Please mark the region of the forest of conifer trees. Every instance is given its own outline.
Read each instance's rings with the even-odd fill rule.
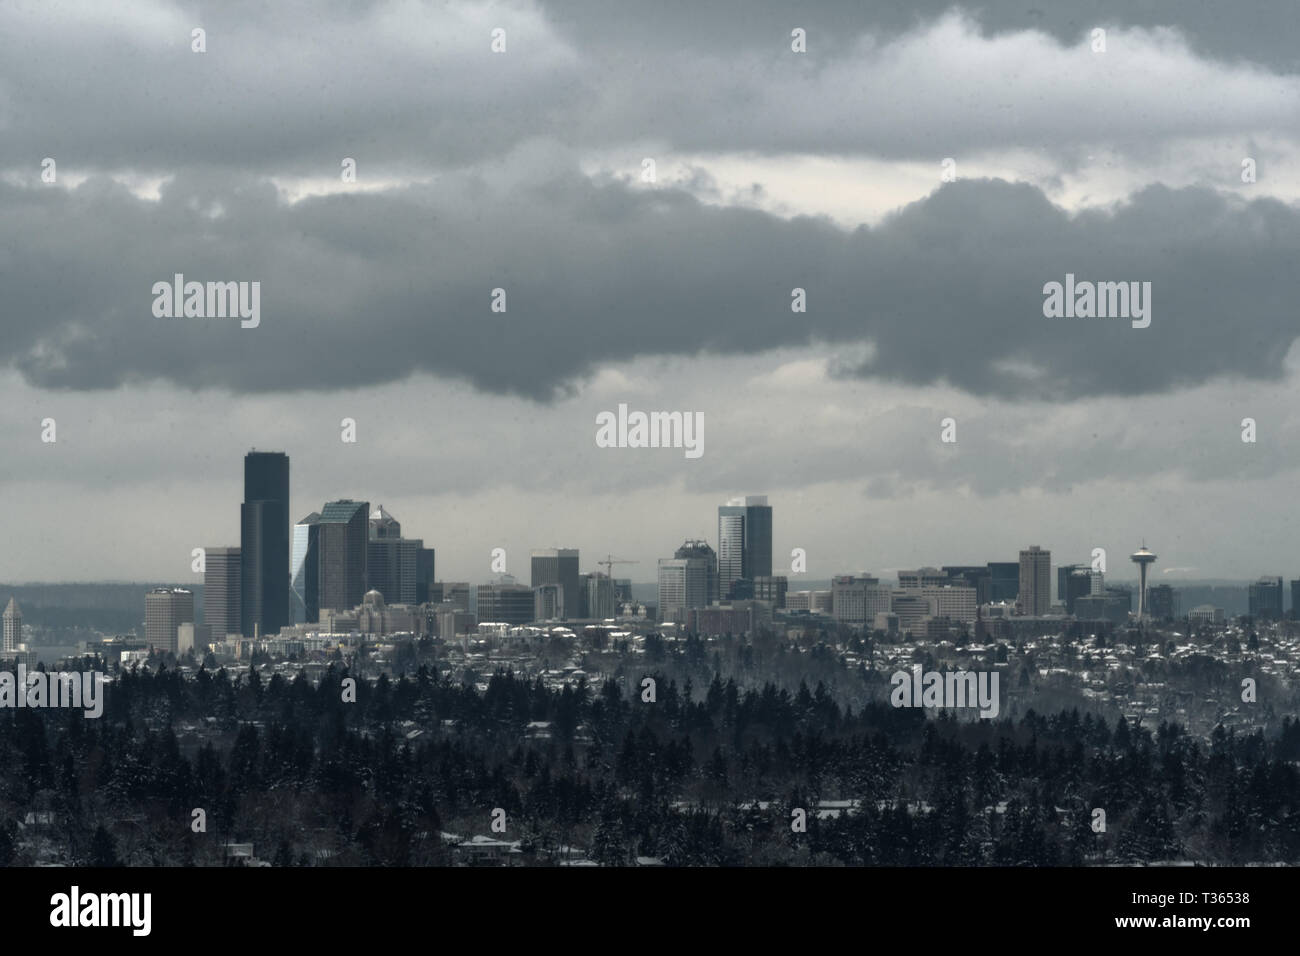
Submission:
[[[605,866],[650,859],[669,865],[1084,865],[1157,862],[1300,863],[1300,721],[1284,720],[1280,735],[1216,733],[1206,742],[1169,723],[1150,730],[1071,711],[976,723],[872,702],[855,709],[837,702],[822,684],[787,690],[770,683],[744,690],[720,673],[702,688],[661,675],[654,704],[610,681],[555,690],[499,670],[483,690],[435,676],[423,666],[411,677],[358,682],[356,702],[343,702],[344,669],[332,666],[316,687],[303,676],[265,680],[252,669],[200,671],[190,679],[167,667],[130,670],[108,687],[104,717],[89,721],[79,712],[23,709],[0,712],[0,864],[56,862],[99,865],[222,864],[225,843],[248,841],[273,865],[445,865],[458,862],[443,834],[487,834],[494,810],[504,810],[504,840],[518,841],[515,862],[550,865],[575,853]],[[801,809],[807,826],[791,824]]]

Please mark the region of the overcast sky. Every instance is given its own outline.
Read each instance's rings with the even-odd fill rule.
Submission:
[[[796,546],[808,552],[808,576],[1011,559],[1034,543],[1068,564],[1103,546],[1118,576],[1143,538],[1158,555],[1156,580],[1300,576],[1293,503],[1300,464],[1300,267],[1300,10],[1290,0],[1221,6],[1104,0],[1051,3],[668,2],[310,3],[53,2],[0,4],[0,391],[1,580],[190,579],[190,549],[238,543],[243,454],[251,447],[288,452],[295,519],[340,496],[380,503],[436,552],[439,579],[487,580],[492,548],[506,548],[508,570],[526,579],[530,547],[580,547],[584,572],[608,552],[640,563],[616,571],[641,581],[688,536],[716,540],[716,506],[736,494],[769,495],[779,574]],[[260,281],[262,321],[155,317],[151,287],[177,273],[196,281]],[[1151,321],[1043,317],[1043,286],[1070,273],[1081,280],[1151,282]],[[596,415],[619,407],[704,413],[704,451],[596,447]],[[341,441],[341,419],[356,419],[356,443]],[[793,288],[806,289],[807,312],[791,312]],[[506,289],[507,312],[490,310],[494,288]],[[943,419],[955,419],[956,443],[941,442]],[[57,442],[41,442],[45,418],[57,422]],[[1256,420],[1256,442],[1241,441],[1245,417]],[[806,53],[791,50],[794,29],[806,30]],[[356,160],[356,182],[342,181],[343,159]]]

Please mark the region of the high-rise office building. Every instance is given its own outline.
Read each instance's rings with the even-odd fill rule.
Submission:
[[[890,612],[894,589],[881,585],[877,577],[866,575],[841,575],[832,578],[832,590],[831,613],[836,620],[852,624],[873,624],[876,614]]]
[[[920,596],[933,602],[935,616],[974,625],[977,615],[977,600],[976,591],[973,587],[945,585],[946,586],[925,586],[913,589],[900,589],[894,592],[895,602],[891,603],[892,608],[898,597]]]
[[[718,523],[718,589],[716,600],[725,601],[731,596],[733,583],[744,577],[744,545],[745,517],[743,509],[723,506],[719,508]]]
[[[1147,590],[1147,613],[1152,619],[1160,621],[1176,619],[1178,615],[1178,606],[1177,593],[1171,585],[1165,584],[1149,586]]]
[[[433,588],[438,592],[439,603],[448,604],[454,609],[469,612],[469,594],[470,586],[468,582],[441,582]]]
[[[732,499],[718,509],[718,600],[728,599],[734,592],[733,584],[738,580],[772,575],[772,508],[768,505],[766,496],[747,496]]]
[[[313,512],[295,524],[293,529],[291,555],[291,581],[292,617],[294,623],[315,623],[319,621],[319,512]]]
[[[765,601],[771,605],[773,609],[784,609],[786,605],[786,599],[788,591],[788,576],[758,576],[752,579],[752,595],[753,599]]]
[[[563,586],[557,583],[540,585],[533,588],[534,602],[533,618],[537,621],[554,621],[578,616],[568,614],[565,604],[565,594]]]
[[[1291,607],[1290,616],[1292,620],[1300,619],[1300,579],[1293,579],[1290,583]]]
[[[433,548],[419,547],[416,553],[416,604],[422,604],[432,602],[435,579],[435,552]]]
[[[1266,620],[1280,620],[1283,613],[1283,589],[1281,577],[1263,577],[1250,585],[1248,595],[1249,613],[1251,617]]]
[[[319,559],[319,610],[347,611],[360,606],[367,589],[367,556],[369,507],[367,502],[345,499],[324,504],[317,524]]]
[[[579,551],[575,549],[539,549],[531,551],[531,587],[536,588],[546,585],[559,585],[563,591],[563,615],[576,617],[580,611],[582,600],[579,583]]]
[[[205,548],[204,597],[204,616],[212,641],[223,641],[228,634],[240,633],[242,612],[241,585],[241,549],[234,547]]]
[[[380,592],[388,603],[413,604],[420,603],[420,550],[429,550],[428,566],[430,574],[432,569],[432,549],[423,549],[423,540],[402,538],[400,525],[381,505],[370,514],[367,570],[369,587]]]
[[[481,622],[504,623],[514,625],[527,624],[534,620],[534,589],[525,585],[504,581],[477,586],[477,617]]]
[[[609,575],[599,572],[580,575],[581,588],[585,597],[582,614],[585,618],[602,620],[615,616],[614,598],[614,589]]]
[[[755,579],[751,578],[740,578],[732,581],[727,593],[727,600],[731,601],[746,600],[750,600],[754,599],[754,587]]]
[[[674,552],[674,559],[700,559],[705,562],[706,570],[706,598],[702,604],[706,605],[719,598],[718,591],[719,587],[718,582],[719,575],[717,554],[714,550],[706,541],[699,539],[688,539]]]
[[[1020,566],[1018,562],[991,562],[987,564],[990,574],[990,587],[989,600],[993,603],[1007,602],[1014,603],[1019,597],[1019,579]]]
[[[976,589],[977,604],[985,604],[991,601],[991,572],[987,564],[978,566],[943,566],[942,571],[948,575],[949,583],[955,586],[967,586]]]
[[[1075,614],[1077,598],[1093,594],[1092,570],[1087,565],[1064,565],[1057,568],[1057,587],[1058,599],[1065,607],[1066,613],[1071,615]]]
[[[1020,551],[1019,572],[1019,592],[1018,601],[1023,615],[1032,616],[1041,616],[1047,614],[1051,605],[1051,552],[1032,545],[1029,549]]]
[[[145,619],[146,641],[153,650],[174,653],[178,651],[178,630],[181,624],[194,624],[194,603],[192,590],[178,588],[156,588],[146,593],[145,608]]]
[[[1056,569],[1056,601],[1068,607],[1067,596],[1069,588],[1068,581],[1069,575],[1081,566],[1074,564],[1058,565]]]
[[[272,636],[290,622],[289,459],[284,453],[252,451],[244,458],[244,501],[241,507],[241,632],[246,636]]]
[[[369,541],[401,538],[401,524],[379,504],[371,513],[369,519]]]
[[[709,589],[709,563],[706,557],[689,557],[685,558],[660,559],[658,563],[658,620],[668,623],[684,623],[690,610],[710,605]]]
[[[4,652],[16,651],[21,643],[22,615],[16,600],[11,596],[3,614],[3,643],[2,648]]]

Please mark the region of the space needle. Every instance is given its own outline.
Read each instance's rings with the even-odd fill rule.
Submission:
[[[1130,560],[1139,566],[1140,580],[1138,611],[1137,617],[1140,622],[1146,617],[1147,575],[1148,566],[1156,561],[1157,555],[1150,551],[1143,542],[1142,547],[1131,555]]]

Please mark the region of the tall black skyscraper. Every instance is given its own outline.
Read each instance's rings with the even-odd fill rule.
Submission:
[[[246,455],[244,462],[244,501],[241,507],[241,632],[249,638],[255,634],[272,635],[291,622],[290,607],[289,458],[285,453],[253,451]]]

